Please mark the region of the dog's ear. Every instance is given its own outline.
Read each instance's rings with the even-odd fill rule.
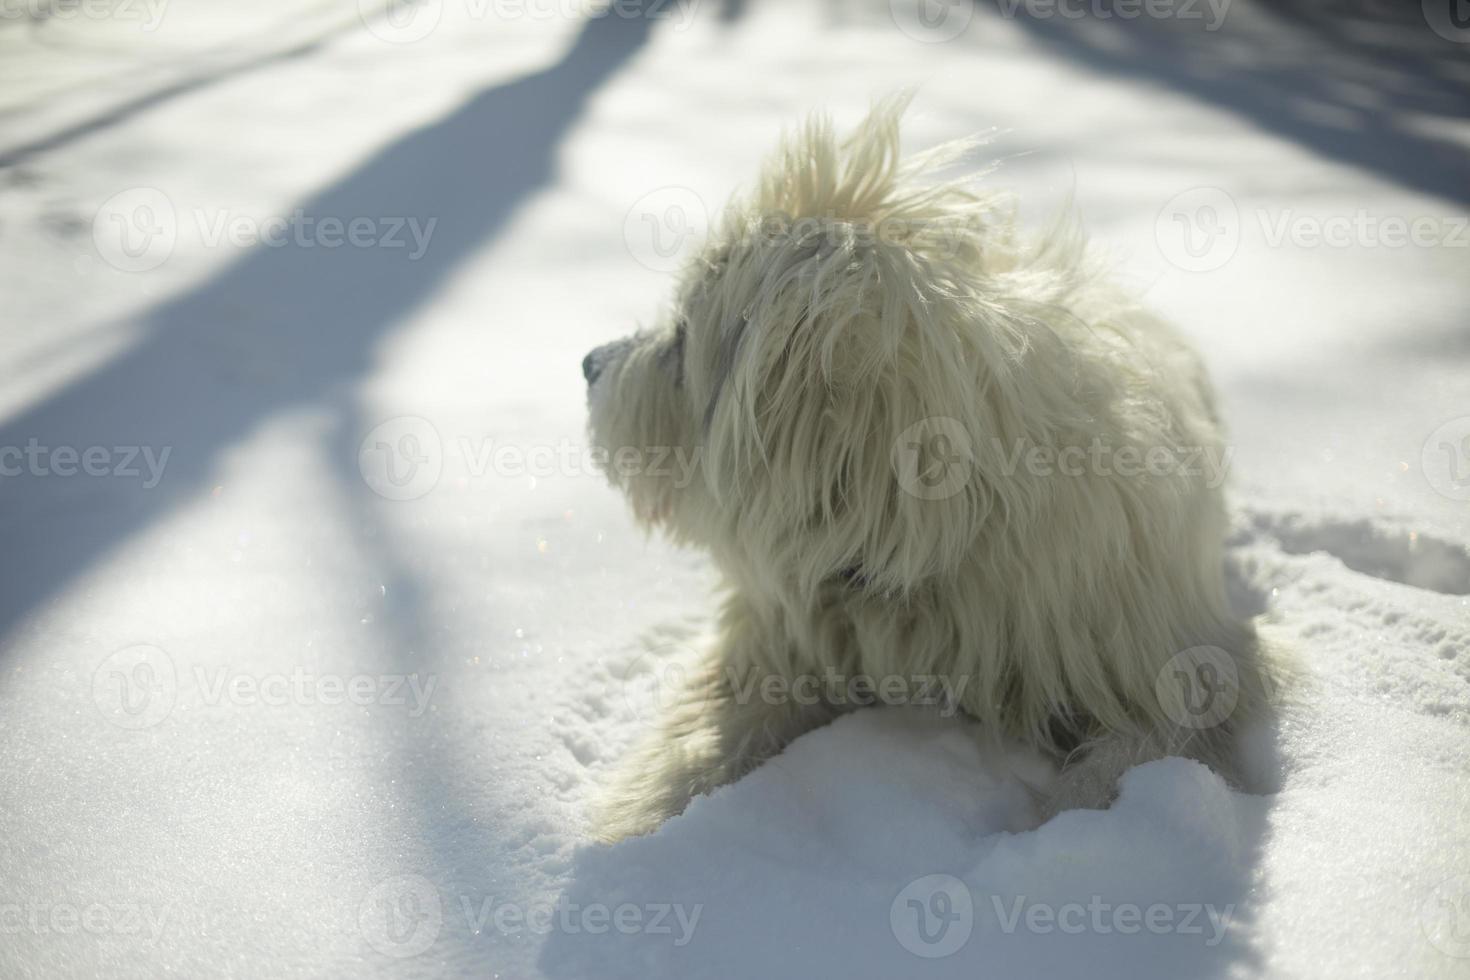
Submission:
[[[983,328],[964,319],[978,314],[952,295],[959,287],[943,268],[904,242],[886,241],[849,221],[814,221],[809,233],[791,233],[733,253],[724,274],[724,290],[750,300],[722,329],[722,377],[707,412],[706,444],[712,489],[724,502],[738,546],[794,575],[797,586],[808,590],[835,576],[880,593],[905,593],[961,564],[993,503],[977,451],[989,436]]]
[[[706,473],[736,545],[807,590],[835,577],[883,593],[906,593],[962,564],[992,509],[1002,509],[1019,520],[1031,507],[1034,488],[1005,478],[1007,459],[991,448],[1018,442],[1031,396],[1014,369],[1036,332],[997,289],[1013,251],[1005,197],[976,192],[971,177],[944,181],[935,175],[978,145],[973,139],[946,144],[902,161],[898,125],[910,97],[902,93],[879,103],[848,139],[839,143],[826,116],[814,115],[770,157],[750,199],[727,212],[700,289],[716,352],[699,367],[706,433]]]

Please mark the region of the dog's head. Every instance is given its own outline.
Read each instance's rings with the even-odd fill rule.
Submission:
[[[978,448],[1004,425],[1006,367],[1025,344],[1018,323],[985,290],[981,266],[1005,264],[987,253],[1001,245],[988,218],[994,202],[956,184],[915,181],[920,172],[953,160],[971,144],[952,144],[905,163],[898,158],[898,124],[906,99],[881,102],[845,143],[838,143],[826,118],[816,117],[782,142],[749,199],[733,203],[681,279],[672,312],[660,326],[594,350],[585,360],[593,441],[606,455],[608,476],[628,494],[637,516],[769,580],[773,588],[811,588],[838,575],[880,592],[905,592],[961,563],[996,499]],[[626,464],[663,457],[698,461],[688,479],[679,480],[680,469],[617,465],[620,451]]]

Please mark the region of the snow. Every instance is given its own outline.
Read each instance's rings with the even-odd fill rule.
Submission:
[[[977,7],[954,37],[896,30],[889,7],[786,2],[701,4],[694,17],[573,19],[549,4],[426,3],[438,26],[411,42],[349,3],[196,3],[95,14],[1,19],[0,443],[35,455],[0,488],[0,975],[661,977],[1470,976],[1470,520],[1463,477],[1470,455],[1465,212],[1470,196],[1470,49],[1427,29],[1420,10],[1228,3],[1223,22],[1060,16],[1036,3]],[[1049,778],[1046,761],[977,739],[970,722],[888,707],[843,718],[644,838],[609,847],[587,843],[587,808],[598,783],[655,716],[659,679],[709,629],[716,579],[706,560],[636,532],[620,500],[585,464],[582,354],[656,312],[671,282],[647,220],[697,223],[745,180],[780,128],[816,104],[851,123],[877,92],[919,84],[911,146],[995,127],[999,175],[1039,223],[1072,193],[1091,234],[1117,253],[1121,274],[1196,340],[1212,367],[1234,435],[1232,584],[1237,602],[1301,652],[1308,691],[1250,737],[1253,763],[1280,791],[1243,796],[1197,764],[1169,758],[1130,771],[1115,807],[1039,820],[1024,785]],[[1314,244],[1309,228],[1362,215],[1372,233],[1423,218],[1435,243],[1387,245],[1355,225],[1343,244]],[[1176,215],[1201,217],[1203,201],[1224,221],[1223,251],[1183,252]],[[117,246],[142,202],[172,231],[131,257]],[[375,247],[324,247],[320,219],[368,218]],[[412,448],[424,467],[396,484],[373,455],[377,443]],[[258,237],[299,209],[315,228],[273,244]],[[433,229],[416,260],[408,219]],[[388,219],[403,219],[403,248],[385,246]]]

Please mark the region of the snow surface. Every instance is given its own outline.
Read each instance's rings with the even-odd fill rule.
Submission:
[[[416,19],[360,18],[357,3],[179,4],[136,3],[103,17],[13,3],[0,21],[0,294],[0,447],[103,447],[108,477],[26,470],[0,478],[0,976],[981,977],[1470,977],[1470,521],[1463,477],[1470,464],[1470,247],[1452,231],[1470,203],[1470,47],[1429,31],[1417,4],[1375,11],[1235,1],[1216,31],[1197,20],[1046,15],[1046,7],[944,7],[968,20],[952,39],[903,4],[702,3],[692,19],[534,17],[552,4],[427,2],[438,28],[412,42]],[[1067,812],[1041,826],[1020,783],[1048,772],[1022,749],[984,750],[966,722],[889,708],[848,716],[644,838],[608,848],[587,843],[586,807],[600,779],[653,718],[659,678],[708,628],[716,580],[705,558],[642,539],[615,494],[584,466],[582,353],[655,313],[671,281],[647,220],[694,226],[750,174],[781,126],[822,103],[850,124],[875,93],[920,84],[913,147],[997,126],[991,152],[1037,222],[1072,194],[1092,234],[1117,252],[1122,274],[1198,341],[1221,387],[1236,449],[1231,570],[1236,599],[1301,651],[1312,692],[1252,736],[1252,759],[1281,789],[1266,798],[1235,794],[1201,766],[1173,758],[1135,768],[1112,810]],[[238,245],[211,237],[222,217],[256,223],[300,209],[310,217],[437,220],[425,249]],[[1451,228],[1435,246],[1277,240],[1277,223],[1359,215]],[[1225,193],[1239,241],[1189,272],[1173,215],[1220,199]],[[421,484],[387,484],[374,446],[420,436]],[[128,272],[121,231],[167,212],[177,233]],[[553,454],[533,476],[514,467],[533,446]]]

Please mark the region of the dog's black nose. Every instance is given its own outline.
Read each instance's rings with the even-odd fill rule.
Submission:
[[[582,372],[588,385],[594,384],[601,370],[601,365],[597,356],[597,351],[595,350],[586,355],[582,361]]]

